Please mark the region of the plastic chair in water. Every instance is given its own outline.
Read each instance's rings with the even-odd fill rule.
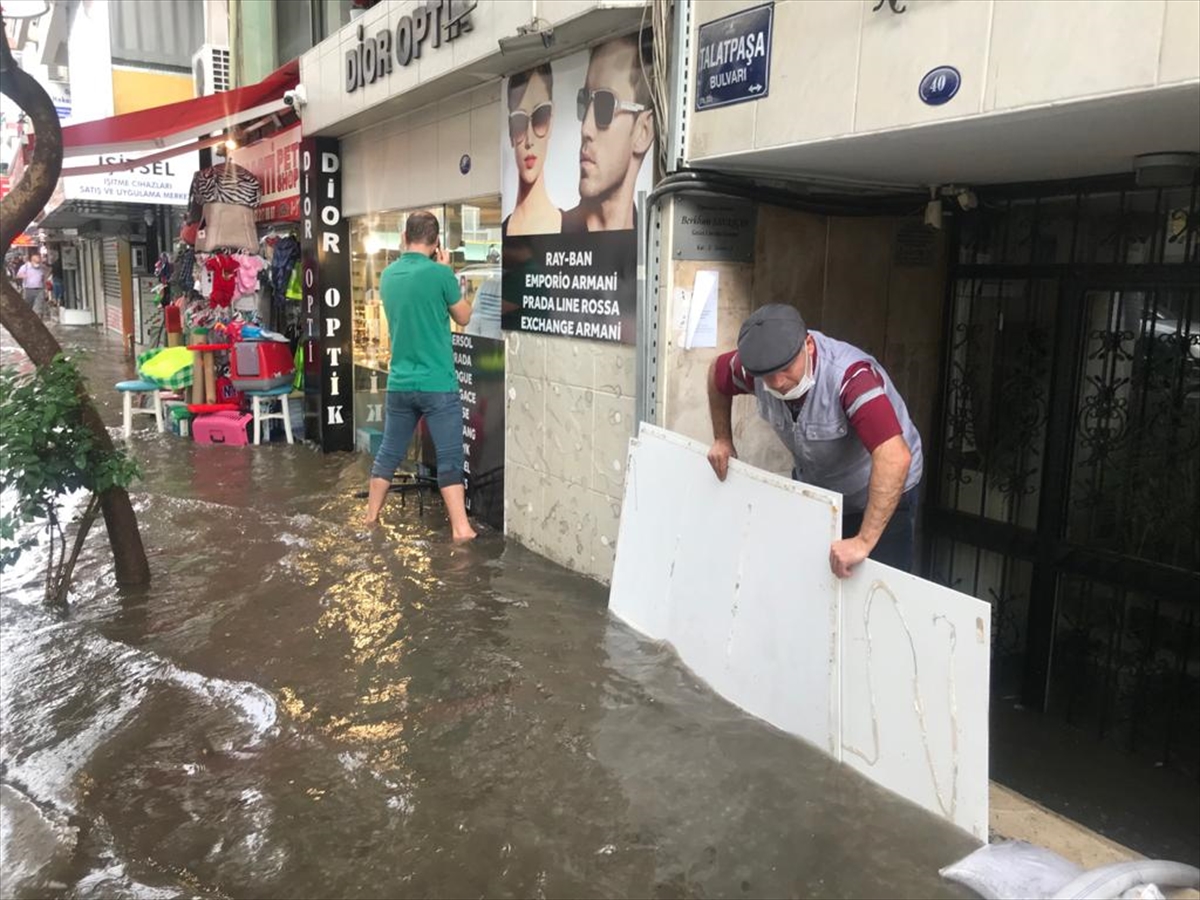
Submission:
[[[164,432],[163,408],[160,393],[161,387],[153,382],[139,379],[118,382],[115,387],[123,396],[123,435],[126,440],[130,439],[132,431],[132,419],[135,414],[155,416],[158,432]],[[134,406],[132,401],[135,394],[140,395],[150,394],[153,403],[150,407]]]
[[[253,444],[257,445],[261,443],[262,424],[271,420],[282,419],[288,445],[294,443],[291,422],[288,397],[292,390],[291,383],[279,387],[261,391],[251,390],[244,393],[252,399],[252,407],[254,426]],[[276,399],[280,404],[281,412],[269,412]]]

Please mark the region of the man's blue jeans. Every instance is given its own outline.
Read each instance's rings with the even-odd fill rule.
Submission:
[[[463,484],[462,415],[459,392],[388,391],[383,439],[371,470],[371,477],[391,480],[405,457],[418,422],[423,417],[429,430],[436,450],[437,464],[437,477],[439,488]]]

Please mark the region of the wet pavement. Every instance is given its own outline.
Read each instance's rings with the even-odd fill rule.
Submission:
[[[70,613],[58,616],[40,605],[41,560],[32,555],[3,577],[0,627],[0,803],[3,809],[0,895],[86,897],[882,897],[967,896],[938,878],[937,869],[974,849],[973,840],[831,761],[814,749],[742,713],[706,689],[671,653],[607,616],[605,587],[568,572],[489,531],[467,548],[450,544],[440,506],[390,505],[374,534],[359,528],[367,459],[322,455],[308,446],[204,447],[148,429],[141,418],[133,447],[146,475],[133,493],[155,580],[147,590],[115,587],[102,524],[94,530],[78,569]],[[110,425],[120,420],[113,382],[126,375],[117,342],[85,329],[60,331],[65,342],[93,350],[86,367]],[[6,334],[0,362],[20,360]]]

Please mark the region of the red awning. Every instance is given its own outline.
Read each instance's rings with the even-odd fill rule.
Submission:
[[[64,153],[66,157],[163,149],[287,108],[283,101],[283,94],[297,85],[299,74],[298,60],[293,60],[257,84],[95,121],[76,124],[63,128]]]

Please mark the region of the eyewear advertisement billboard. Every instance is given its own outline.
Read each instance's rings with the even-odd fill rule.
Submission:
[[[632,344],[636,338],[637,193],[652,189],[655,126],[650,84],[648,33],[636,33],[552,63],[546,63],[506,79],[502,95],[503,329]]]

